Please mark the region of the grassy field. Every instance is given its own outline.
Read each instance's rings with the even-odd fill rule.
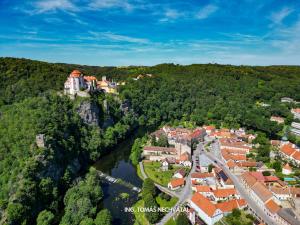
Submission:
[[[150,179],[151,179],[156,183],[157,183],[166,187],[168,183],[171,179],[175,171],[183,167],[175,167],[175,166],[167,171],[162,171],[161,168],[161,163],[159,162],[144,162],[144,168],[145,172]]]
[[[142,200],[140,200],[134,204],[133,207],[134,211],[135,221],[134,225],[150,225],[150,224],[145,216],[146,215],[142,212],[138,212],[137,208],[142,207],[140,208],[144,207],[144,201]]]
[[[179,198],[173,197],[169,200],[171,201],[168,201],[164,199],[160,198],[160,196],[159,196],[157,197],[156,198],[156,202],[158,203],[160,207],[167,207],[171,208],[177,203],[178,199]]]
[[[230,225],[234,225],[237,223],[234,221],[239,221],[241,225],[242,224],[245,225],[249,224],[253,224],[253,223],[252,219],[246,217],[246,215],[247,215],[245,211],[241,210],[241,215],[238,217],[236,217],[232,218],[232,214],[230,214],[227,216],[222,218],[223,223],[219,221],[219,222],[216,223],[216,225],[222,225],[226,224]]]
[[[165,225],[176,225],[176,223],[173,219],[172,217],[170,220],[165,223]]]

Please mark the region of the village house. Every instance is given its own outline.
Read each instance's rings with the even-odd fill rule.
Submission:
[[[227,201],[218,203],[217,202],[216,207],[222,211],[224,215],[225,216],[231,213],[233,209],[237,209],[235,208],[241,209],[245,209],[247,206],[247,202],[243,199],[234,199]]]
[[[239,194],[237,193],[236,189],[232,188],[230,189],[217,189],[213,191],[213,196],[216,202],[217,201],[222,201],[227,200],[236,199],[240,198]]]
[[[181,154],[178,160],[178,164],[179,164],[185,167],[190,167],[191,169],[192,164],[191,159],[191,155],[187,152],[183,152],[185,153]]]
[[[292,122],[290,132],[294,134],[295,135],[300,136],[300,123],[294,122]]]
[[[243,199],[235,199],[223,202],[217,203],[216,204],[212,202],[206,197],[200,193],[196,192],[192,197],[190,203],[191,209],[189,214],[189,218],[191,222],[195,221],[195,217],[196,215],[208,225],[212,225],[219,221],[222,217],[230,213],[233,209],[237,208],[239,209],[243,209],[247,207],[247,202]]]
[[[288,163],[286,163],[282,168],[282,174],[287,175],[293,174],[292,173],[292,169]]]
[[[219,221],[223,216],[223,212],[219,209],[208,199],[201,194],[196,192],[193,196],[192,195],[190,206],[191,204],[191,208],[193,208],[198,216],[208,225],[212,225]]]
[[[300,108],[295,108],[291,109],[291,111],[292,115],[293,113],[294,119],[300,119]]]
[[[203,126],[203,127],[208,135],[210,135],[210,134],[215,132],[216,129],[215,126]]]
[[[276,123],[280,124],[284,123],[284,118],[279,116],[271,116],[270,121],[276,122]]]
[[[212,188],[206,185],[193,185],[192,188],[192,190],[201,194],[208,198],[212,197],[213,193],[213,190],[211,189]]]
[[[286,103],[290,103],[295,102],[294,99],[293,99],[289,97],[282,97],[281,100],[281,102]]]
[[[181,168],[182,169],[177,170],[174,174],[173,177],[176,178],[184,178],[186,174],[185,170]]]
[[[147,159],[153,161],[161,161],[167,158],[173,157],[177,157],[177,152],[175,148],[162,147],[156,146],[145,146],[143,149],[143,156]]]
[[[117,85],[116,83],[112,81],[112,82],[107,80],[106,77],[107,76],[102,76],[102,80],[101,81],[97,81],[97,88],[104,91],[106,93],[116,93],[117,91]]]
[[[184,178],[174,178],[176,179],[171,179],[171,180],[168,184],[168,188],[172,190],[176,190],[184,186],[185,185],[185,181]]]
[[[233,189],[234,187],[234,185],[232,181],[222,169],[218,168],[214,168],[213,170],[213,174],[214,173],[216,178],[221,186],[220,188],[229,188]]]
[[[195,173],[191,173],[191,181],[196,183],[200,183],[205,182],[209,180],[215,180],[214,174],[212,173],[203,173],[193,172]]]
[[[228,149],[239,150],[244,151],[244,153],[248,154],[252,148],[251,145],[250,145],[245,142],[238,139],[232,138],[221,138],[220,140],[219,138],[220,148],[221,149]]]
[[[287,159],[292,163],[296,165],[300,165],[300,151],[294,144],[290,143],[284,143],[280,148],[279,154],[283,157]]]
[[[272,193],[277,200],[277,201],[281,202],[279,201],[285,201],[291,198],[292,196],[291,190],[290,187],[286,186],[284,187],[280,187],[272,186],[269,188]]]

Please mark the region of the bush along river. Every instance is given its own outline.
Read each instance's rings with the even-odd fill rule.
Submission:
[[[104,156],[98,161],[94,165],[94,167],[106,174],[107,174],[115,178],[118,178],[135,186],[141,188],[142,184],[142,180],[138,177],[135,166],[132,165],[129,158],[131,148],[136,138],[144,135],[145,131],[141,129],[137,130],[137,131],[124,141],[117,145],[109,154]],[[138,201],[138,193],[130,188],[118,183],[114,183],[107,181],[103,178],[102,190],[103,188],[104,197],[102,203],[102,207],[109,209],[112,215],[114,225],[132,225],[134,222],[134,216],[132,213],[124,211],[126,207],[131,207],[134,203]]]

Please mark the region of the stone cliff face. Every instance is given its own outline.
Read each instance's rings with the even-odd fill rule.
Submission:
[[[77,111],[79,115],[86,124],[90,125],[94,125],[99,126],[100,110],[97,104],[92,102],[86,101],[83,102],[82,101],[77,109]]]

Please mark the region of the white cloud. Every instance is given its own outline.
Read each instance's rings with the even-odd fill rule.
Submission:
[[[275,24],[281,24],[282,21],[294,11],[294,9],[285,7],[286,8],[281,9],[280,11],[274,12],[272,13],[270,17],[271,21]]]
[[[178,10],[171,9],[167,9],[164,14],[164,17],[160,19],[160,22],[165,22],[175,20],[184,15],[183,13],[176,11]]]
[[[210,4],[208,5],[207,5],[204,7],[199,11],[198,12],[196,15],[196,18],[199,19],[204,19],[208,18],[211,14],[215,13],[218,9],[218,7],[216,5]]]
[[[34,3],[34,7],[35,7],[34,13],[42,13],[46,12],[59,10],[72,11],[78,11],[78,10],[77,6],[73,4],[70,0],[42,0]]]
[[[92,35],[93,35],[92,39],[105,40],[111,41],[114,42],[123,42],[140,44],[144,44],[149,43],[149,41],[148,39],[138,38],[128,36],[117,34],[110,32],[95,32],[92,31],[88,32]]]
[[[134,8],[132,4],[125,0],[92,0],[89,4],[90,9],[103,9],[116,8],[120,8],[129,11],[133,9]]]

